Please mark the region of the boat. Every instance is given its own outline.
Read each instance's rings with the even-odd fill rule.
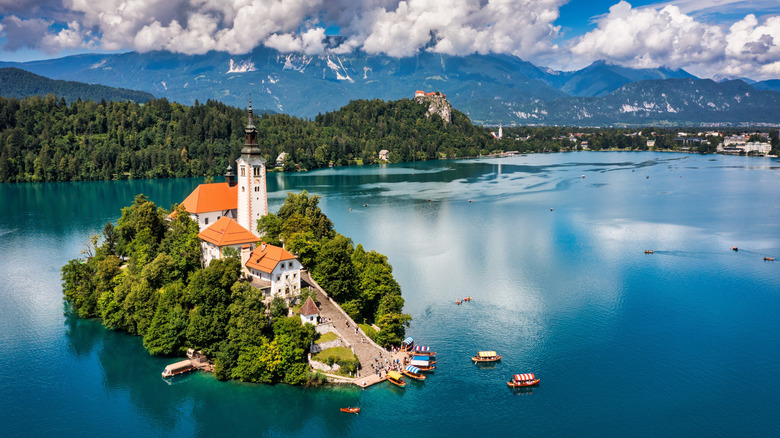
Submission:
[[[652,254],[655,252],[652,250],[645,250],[644,253],[647,254]]]
[[[460,300],[456,300],[455,302],[458,306],[459,304],[460,306],[461,302]]]
[[[420,368],[410,365],[406,365],[404,369],[401,372],[405,375],[411,378],[419,380],[424,380],[427,378],[421,372]]]
[[[774,257],[764,257],[764,260],[767,261],[774,261]]]
[[[429,356],[412,356],[412,360],[415,361],[420,361],[427,362],[432,365],[436,363],[437,362],[433,357]]]
[[[401,387],[405,387],[407,383],[403,381],[402,378],[401,374],[396,371],[388,371],[387,376],[387,380],[394,384],[395,385]]]
[[[434,352],[430,351],[430,347],[424,346],[415,346],[413,350],[414,355],[423,356],[436,356],[436,352]]]
[[[733,251],[738,251],[738,247],[735,246],[733,247],[732,248]]]
[[[353,413],[358,414],[360,411],[360,407],[348,407],[346,408],[340,408],[341,413],[342,412],[349,413]]]
[[[533,386],[539,384],[540,379],[536,378],[533,373],[527,373],[523,374],[514,374],[512,380],[506,383],[508,386],[513,388],[526,387]]]
[[[188,359],[166,366],[162,374],[163,378],[171,377],[176,375],[191,371],[195,369],[195,367],[190,359]]]
[[[435,370],[435,361],[431,362],[427,360],[429,357],[417,357],[409,362],[409,365],[418,368],[422,371],[431,371]]]
[[[408,337],[402,341],[401,350],[406,351],[408,351],[412,349],[414,344],[414,341],[412,337]]]
[[[496,351],[481,351],[471,359],[476,363],[481,362],[495,362],[500,360],[502,356],[498,355]]]

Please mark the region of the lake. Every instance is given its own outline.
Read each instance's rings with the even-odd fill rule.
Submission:
[[[289,191],[305,190],[323,197],[320,205],[341,233],[388,256],[414,321],[406,333],[438,352],[437,370],[424,382],[410,381],[405,390],[384,384],[363,390],[355,387],[300,388],[216,381],[211,375],[196,372],[167,383],[159,374],[174,359],[149,356],[139,338],[104,329],[98,322],[67,317],[61,294],[60,267],[85,249],[85,243],[140,192],[165,208],[182,200],[201,180],[195,179],[0,185],[0,428],[5,436],[227,436],[460,436],[490,433],[499,436],[780,436],[780,185],[780,163],[778,159],[642,152],[577,152],[513,157],[338,168],[295,174],[269,173],[269,210],[277,211]],[[505,385],[512,374],[530,372],[542,379],[538,388],[514,392]],[[504,358],[493,366],[474,366],[469,358],[479,350],[497,350]],[[361,405],[360,415],[339,413],[339,407]],[[474,299],[457,307],[455,301],[468,296]]]

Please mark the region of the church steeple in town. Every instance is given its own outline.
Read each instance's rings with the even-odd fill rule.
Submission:
[[[255,155],[258,156],[262,154],[258,146],[257,139],[257,131],[253,122],[253,112],[250,98],[248,110],[248,121],[245,130],[245,144],[241,151],[242,156],[244,155],[251,156]]]
[[[242,226],[259,237],[257,229],[257,220],[267,214],[266,174],[265,161],[257,139],[257,131],[253,122],[253,113],[250,99],[248,108],[247,125],[245,129],[245,143],[237,162],[238,175],[237,180],[238,189],[237,222]]]

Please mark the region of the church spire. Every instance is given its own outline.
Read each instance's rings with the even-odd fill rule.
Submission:
[[[241,151],[242,157],[243,155],[250,156],[257,156],[262,155],[257,143],[257,131],[253,123],[253,112],[250,98],[249,102],[248,113],[248,121],[245,130],[245,144]]]

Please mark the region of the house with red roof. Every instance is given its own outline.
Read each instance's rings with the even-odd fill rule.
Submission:
[[[255,248],[258,237],[243,227],[231,218],[223,216],[207,228],[199,233],[198,236],[201,240],[202,253],[205,266],[208,266],[211,260],[222,258],[224,249],[229,247],[235,249],[239,254],[245,246],[250,252]]]
[[[283,248],[263,242],[250,253],[247,248],[242,248],[242,261],[246,260],[244,264],[252,280],[253,285],[262,289],[267,289],[267,295],[288,297],[299,293],[301,287],[300,272],[303,267],[296,257]]]
[[[228,182],[221,183],[201,184],[194,189],[193,192],[182,201],[181,205],[198,224],[200,230],[202,231],[219,220],[221,218],[225,217],[233,219],[237,218],[237,187],[234,183]],[[228,167],[228,174],[232,174],[232,170]]]
[[[313,300],[310,295],[300,308],[299,313],[303,324],[304,323],[309,323],[317,326],[317,316],[319,315],[320,311]]]

